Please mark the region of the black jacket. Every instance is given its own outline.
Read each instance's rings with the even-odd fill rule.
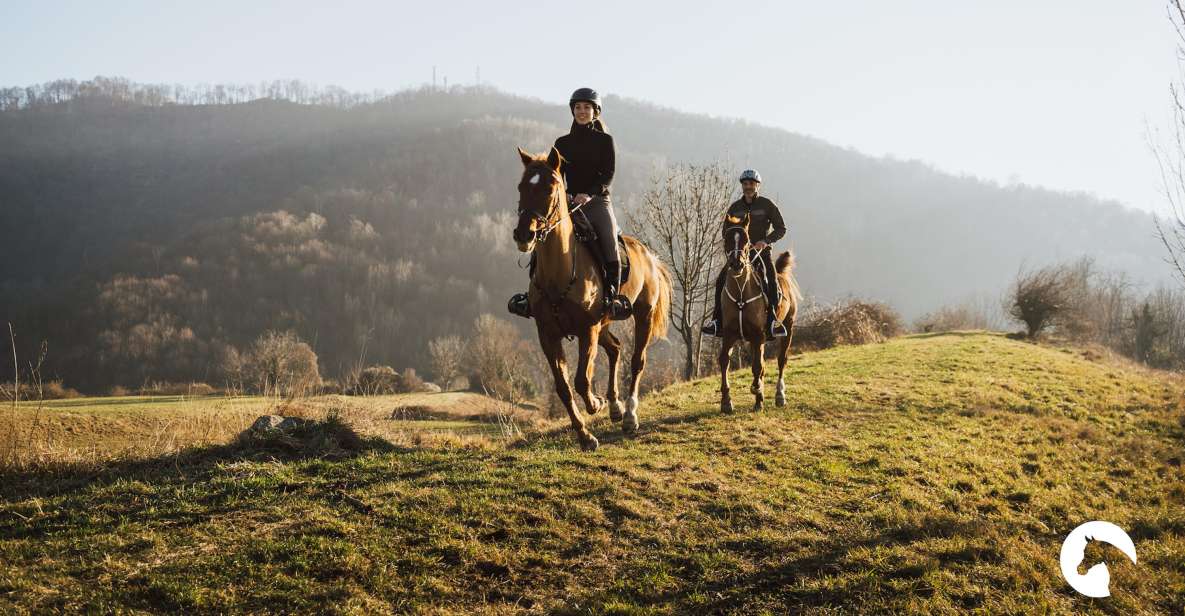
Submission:
[[[786,235],[786,227],[782,217],[776,205],[766,197],[758,195],[751,204],[746,203],[743,197],[734,202],[728,209],[727,214],[738,217],[748,214],[750,218],[749,229],[750,242],[763,241],[770,245]],[[722,233],[730,226],[726,220],[723,226]]]
[[[592,127],[592,123],[583,126],[574,122],[570,133],[559,137],[554,144],[565,161],[560,171],[564,178],[567,192],[571,194],[585,193],[591,196],[608,196],[615,169],[615,149],[613,139],[610,135]]]

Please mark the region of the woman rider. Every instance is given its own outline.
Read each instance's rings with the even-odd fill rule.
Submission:
[[[610,187],[615,171],[615,150],[613,138],[607,133],[601,119],[601,102],[598,93],[590,88],[580,88],[571,95],[569,104],[573,122],[569,133],[558,138],[554,145],[564,159],[560,171],[570,198],[570,208],[580,208],[594,228],[605,266],[604,305],[614,320],[628,318],[631,309],[629,299],[619,294],[621,270],[617,239],[618,229],[610,197]],[[527,293],[518,293],[509,300],[508,307],[510,312],[527,318],[531,316]]]

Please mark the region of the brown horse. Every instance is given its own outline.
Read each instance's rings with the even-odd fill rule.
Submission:
[[[528,292],[531,311],[536,323],[541,346],[553,375],[556,392],[566,408],[583,450],[594,451],[599,444],[578,414],[567,378],[566,360],[562,344],[563,337],[577,337],[579,358],[575,387],[590,414],[596,414],[607,402],[592,391],[594,363],[598,345],[605,349],[609,366],[608,402],[611,420],[622,421],[623,432],[632,433],[638,428],[639,384],[645,365],[647,347],[655,338],[665,337],[671,292],[670,275],[658,257],[633,237],[626,236],[624,249],[630,264],[630,277],[620,290],[633,304],[634,336],[629,397],[623,413],[617,387],[621,342],[607,327],[611,318],[602,305],[602,283],[598,265],[589,249],[576,239],[564,185],[559,171],[562,158],[554,146],[545,158],[533,156],[518,149],[525,169],[519,184],[519,219],[513,235],[520,252],[536,252],[536,269]]]
[[[725,242],[728,253],[727,274],[721,308],[723,340],[718,358],[721,375],[721,411],[727,413],[733,412],[729,382],[729,360],[732,346],[740,340],[748,341],[751,346],[753,381],[751,391],[755,396],[754,410],[759,411],[764,407],[764,345],[768,335],[766,313],[768,303],[763,288],[764,272],[757,271],[757,266],[764,267],[754,251],[751,256],[748,228],[749,220],[746,214],[742,217],[727,216],[729,226],[725,233]],[[775,266],[781,297],[776,314],[787,327],[788,335],[780,339],[777,355],[779,368],[775,402],[780,407],[785,404],[784,372],[793,333],[793,323],[801,295],[792,272],[794,257],[787,251],[778,256]]]

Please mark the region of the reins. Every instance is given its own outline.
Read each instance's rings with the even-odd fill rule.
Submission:
[[[745,306],[752,302],[765,297],[764,293],[759,287],[754,297],[744,298],[753,270],[753,263],[760,260],[760,253],[753,250],[753,256],[747,259],[748,263],[738,272],[732,275],[733,280],[737,282],[741,298],[734,297],[726,285],[724,290],[727,295],[738,307],[738,333],[740,338],[744,338],[743,326],[744,322],[743,310]],[[740,261],[743,253],[747,250],[749,245],[740,246],[738,237],[736,246],[730,253]],[[735,229],[748,230],[743,226],[734,226],[725,230],[729,231]],[[764,262],[761,262],[761,267],[764,268]],[[772,306],[766,308],[772,310]]]
[[[537,251],[550,234],[563,221],[563,215],[557,216],[552,220],[554,214],[559,213],[560,207],[560,199],[553,193],[546,216],[541,216],[534,212],[530,212],[536,220],[540,220],[547,225],[545,228],[537,229],[535,233],[535,246],[532,250]],[[576,256],[574,252],[571,256],[572,264],[572,270],[570,278],[564,290],[553,300],[548,290],[541,286],[536,278],[532,276],[532,283],[543,295],[551,307],[554,316],[558,319],[561,305],[575,283],[577,278],[577,271]],[[578,211],[585,203],[569,209],[568,216]],[[525,211],[520,207],[519,211],[520,215]]]

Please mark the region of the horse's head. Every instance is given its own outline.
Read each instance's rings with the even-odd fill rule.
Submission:
[[[741,271],[749,262],[747,255],[748,247],[750,242],[748,229],[749,221],[749,217],[747,213],[741,216],[726,215],[725,248],[728,255],[728,267],[735,272]]]
[[[513,237],[520,251],[529,252],[533,250],[536,244],[543,241],[549,233],[566,213],[566,198],[559,170],[563,160],[557,149],[553,146],[546,157],[535,157],[520,148],[518,150],[525,169],[519,184],[518,222],[513,232]]]

